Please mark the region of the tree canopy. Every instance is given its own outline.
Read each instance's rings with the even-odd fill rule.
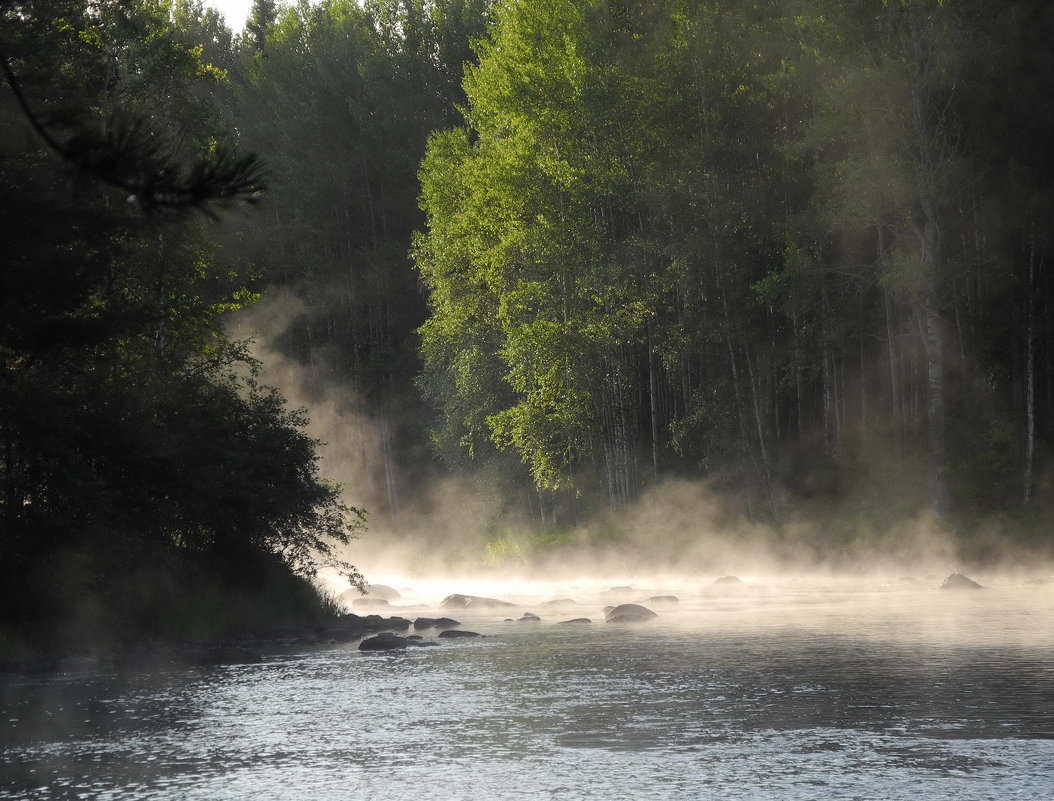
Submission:
[[[63,563],[60,582],[92,591],[112,613],[129,597],[118,578],[125,565],[175,564],[169,585],[310,571],[322,561],[343,562],[343,546],[363,528],[363,505],[390,530],[447,477],[469,477],[502,497],[501,515],[550,531],[622,509],[668,479],[699,483],[728,498],[735,515],[780,531],[812,513],[868,521],[869,530],[926,513],[963,535],[1003,525],[1038,543],[1051,505],[1051,441],[1054,434],[1054,315],[1050,249],[1054,11],[1041,0],[888,0],[777,2],[773,0],[335,0],[255,3],[240,35],[198,0],[0,0],[0,496],[0,578],[10,622],[56,606],[48,564]],[[291,409],[265,381],[260,352],[298,367],[302,385],[281,388],[344,415],[329,446],[362,472],[354,497],[324,478],[308,411]],[[270,314],[263,351],[229,335],[260,297]],[[830,534],[828,548],[861,527],[854,524]]]

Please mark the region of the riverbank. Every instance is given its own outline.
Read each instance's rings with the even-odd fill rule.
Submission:
[[[293,652],[342,643],[350,643],[381,632],[406,631],[412,623],[409,619],[396,616],[342,614],[324,623],[276,628],[271,630],[235,635],[223,640],[139,642],[114,649],[89,649],[76,653],[37,655],[20,658],[0,658],[0,677],[41,674],[77,673],[87,671],[146,671],[170,668],[202,667],[223,664],[249,664],[261,661],[265,655]]]
[[[229,648],[253,649],[260,643],[305,642],[372,630],[356,616],[346,617],[344,605],[314,579],[297,575],[275,555],[247,553],[234,565],[177,555],[128,565],[120,579],[104,580],[112,567],[113,555],[88,552],[53,560],[24,579],[18,593],[8,586],[0,594],[4,602],[0,618],[0,671],[8,666],[46,671],[68,665],[99,663],[113,666],[168,663],[192,664],[220,660]]]

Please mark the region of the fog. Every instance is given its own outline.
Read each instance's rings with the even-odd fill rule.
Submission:
[[[310,434],[321,442],[321,473],[343,485],[345,502],[369,512],[369,529],[342,554],[372,583],[416,588],[418,593],[440,597],[448,592],[538,598],[578,587],[598,592],[613,585],[660,589],[697,588],[729,574],[755,586],[777,587],[790,582],[855,581],[878,587],[904,586],[906,581],[934,589],[952,572],[968,572],[984,584],[1016,584],[1054,574],[1045,542],[1025,547],[999,519],[978,526],[967,541],[927,511],[905,514],[889,508],[897,493],[874,482],[855,488],[837,505],[818,500],[787,510],[778,526],[753,521],[739,493],[704,480],[667,479],[643,492],[632,504],[598,513],[545,537],[532,520],[510,507],[498,489],[478,477],[428,472],[411,480],[394,468],[382,420],[371,414],[352,388],[329,381],[317,368],[287,359],[270,345],[303,309],[302,300],[280,291],[237,316],[230,334],[254,341],[254,354],[262,363],[261,381],[279,388],[292,406],[308,408]],[[339,575],[323,574],[322,580],[337,594],[350,586]],[[873,475],[894,472],[897,466],[881,465]],[[322,364],[324,355],[316,352],[314,362]]]

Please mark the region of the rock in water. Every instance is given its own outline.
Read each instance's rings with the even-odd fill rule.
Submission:
[[[739,578],[733,575],[727,575],[715,579],[714,584],[741,584],[742,582]]]
[[[606,612],[606,622],[640,622],[656,618],[659,615],[647,608],[637,604],[621,604],[616,606],[608,612]]]
[[[484,636],[479,633],[465,630],[458,630],[443,630],[437,637],[447,639],[466,638],[474,638]]]
[[[366,595],[373,598],[389,601],[398,600],[402,598],[401,592],[387,585],[379,584],[368,584]]]
[[[472,609],[483,608],[508,607],[516,606],[515,604],[491,598],[459,594],[452,594],[443,599],[440,604],[440,608],[447,609],[466,609],[471,607]]]
[[[419,617],[412,622],[415,629],[440,628],[448,628],[461,625],[459,621],[447,617],[435,618]]]
[[[362,641],[359,646],[359,650],[371,651],[372,650],[398,650],[405,649],[408,644],[407,639],[390,633],[381,633],[376,636],[368,638]]]
[[[943,590],[981,589],[981,585],[961,573],[954,573],[945,579],[940,588]]]

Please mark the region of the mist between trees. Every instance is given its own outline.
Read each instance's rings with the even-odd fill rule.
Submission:
[[[724,499],[727,518],[779,525],[811,515],[880,529],[929,513],[963,535],[1002,528],[1039,535],[1049,499],[1048,446],[1054,411],[1049,271],[1046,267],[1051,70],[1044,43],[1051,16],[1041,3],[897,2],[844,3],[542,2],[499,4],[330,4],[281,14],[262,44],[248,112],[268,108],[262,139],[245,138],[277,169],[271,218],[256,239],[283,256],[274,276],[304,303],[271,344],[305,366],[315,393],[351,388],[377,442],[368,504],[379,527],[416,507],[422,487],[453,474],[505,499],[494,514],[530,526],[574,528],[625,506],[665,479],[699,479]]]
[[[346,503],[340,537],[356,533],[355,510],[366,505],[375,531],[425,530],[420,547],[442,548],[450,535],[441,489],[455,485],[482,505],[472,525],[494,550],[516,530],[531,551],[619,538],[652,498],[705,511],[707,531],[760,529],[783,549],[836,553],[866,539],[865,554],[903,547],[915,521],[956,538],[958,554],[982,560],[1009,541],[1045,552],[1051,501],[1050,443],[1054,425],[1054,295],[1050,271],[1054,12],[1043,1],[897,0],[770,2],[555,0],[330,0],[289,6],[258,0],[241,36],[196,0],[44,4],[4,1],[3,55],[52,147],[35,135],[13,92],[3,95],[4,275],[3,403],[5,552],[93,549],[123,526],[183,554],[211,551],[234,528],[266,554],[289,546],[250,501],[277,482],[257,442],[237,441],[256,477],[210,496],[207,470],[231,471],[229,442],[213,436],[226,404],[308,442],[291,464],[305,491],[303,514]],[[259,155],[267,170],[235,189],[214,179],[234,148]],[[165,487],[180,471],[195,474],[196,518]],[[291,412],[244,364],[275,377],[308,413]],[[176,442],[186,450],[174,466],[132,470],[128,452],[152,464]],[[342,496],[315,471],[320,453],[346,486]],[[328,541],[301,516],[293,544]],[[263,366],[228,331],[252,331]],[[100,408],[114,443],[92,440]],[[307,418],[329,445],[311,443]]]

